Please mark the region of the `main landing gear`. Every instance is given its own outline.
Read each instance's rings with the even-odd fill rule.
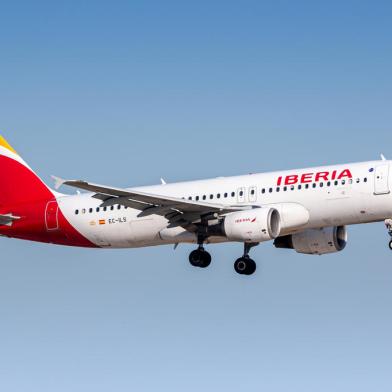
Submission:
[[[256,269],[256,265],[255,261],[250,258],[249,253],[252,248],[258,245],[258,243],[244,243],[244,255],[235,261],[234,266],[235,271],[239,274],[244,275],[251,275],[255,273]],[[189,256],[189,261],[192,266],[202,268],[207,268],[211,263],[211,255],[204,249],[203,245],[204,241],[199,241],[199,245],[197,249],[191,252]]]
[[[392,249],[392,219],[387,219],[386,221],[385,219],[385,224],[388,231],[388,233],[391,238],[391,240],[389,242],[389,247],[391,251]]]
[[[203,245],[207,237],[204,233],[200,232],[197,237],[198,241],[198,249],[195,250],[190,253],[189,257],[189,261],[192,266],[202,268],[207,268],[211,263],[212,258],[211,257],[210,253],[209,253],[204,249]]]
[[[256,246],[259,244],[257,243],[245,243],[244,246],[244,255],[240,258],[235,261],[234,266],[235,271],[239,274],[244,275],[251,275],[255,273],[256,269],[256,264],[254,260],[250,258],[249,253],[252,247]]]
[[[192,266],[202,268],[207,268],[211,263],[212,258],[211,257],[210,253],[209,253],[201,246],[199,246],[199,248],[191,252],[189,256],[189,261]]]

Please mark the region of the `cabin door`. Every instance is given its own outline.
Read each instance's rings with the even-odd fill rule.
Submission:
[[[375,168],[374,181],[374,194],[377,195],[387,194],[390,193],[389,182],[389,164],[384,164],[380,165]]]
[[[58,205],[57,201],[51,201],[47,203],[45,213],[45,219],[46,229],[49,231],[59,230],[58,217]]]

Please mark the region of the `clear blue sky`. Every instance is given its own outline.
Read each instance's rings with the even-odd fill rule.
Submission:
[[[377,158],[380,152],[392,158],[392,5],[386,1],[198,1],[26,2],[14,1],[0,3],[0,130],[46,181],[51,174],[72,178],[82,178],[118,186],[156,184],[161,176],[172,181]],[[237,243],[209,248],[215,260],[208,271],[193,270],[187,262],[189,246],[119,251],[96,251],[64,248],[0,239],[0,389],[9,392],[193,391],[344,392],[390,391],[392,387],[392,254],[387,248],[387,235],[382,224],[350,228],[350,242],[343,254],[314,258],[274,249],[267,243],[252,251],[259,264],[258,274],[248,279],[235,275],[232,264],[242,249]]]

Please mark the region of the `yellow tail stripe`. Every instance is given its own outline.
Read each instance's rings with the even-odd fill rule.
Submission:
[[[0,135],[0,146],[1,146],[18,155],[17,153],[12,147],[6,140],[3,136]]]

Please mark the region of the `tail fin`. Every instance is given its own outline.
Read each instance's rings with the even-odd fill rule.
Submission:
[[[7,141],[0,134],[0,209],[2,210],[11,206],[17,205],[40,200],[50,200],[54,197],[53,193],[34,172]]]

